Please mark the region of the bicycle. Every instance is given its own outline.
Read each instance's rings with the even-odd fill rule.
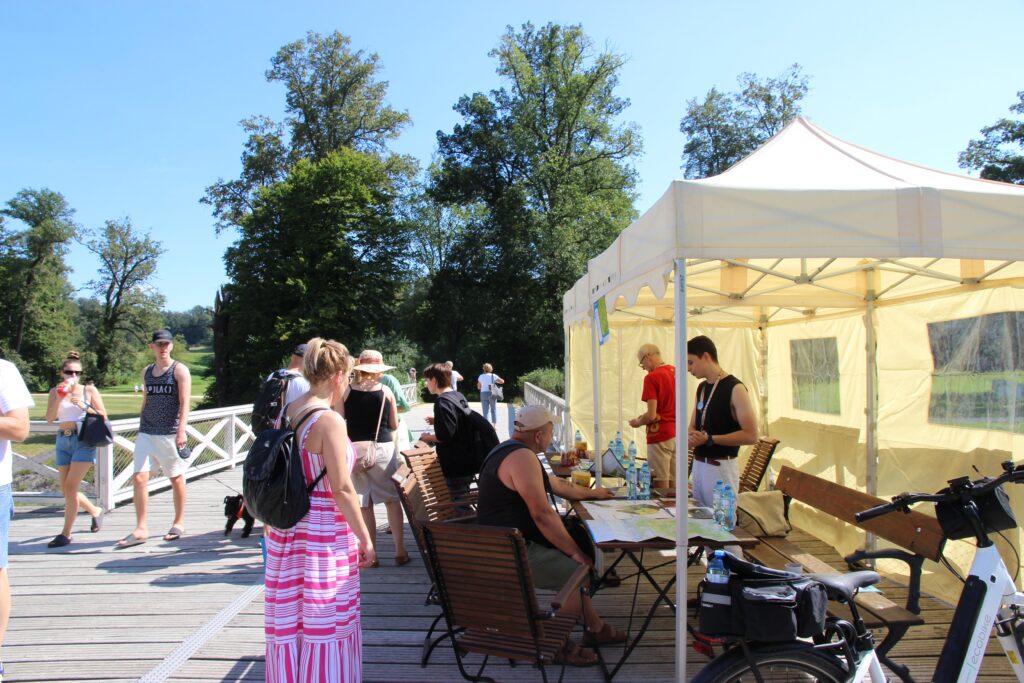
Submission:
[[[1018,590],[989,534],[1017,527],[1001,485],[1008,483],[1024,483],[1024,466],[1005,461],[1001,476],[973,481],[967,476],[949,480],[949,486],[935,494],[906,493],[895,496],[891,502],[854,514],[858,523],[896,511],[909,512],[912,504],[933,502],[946,539],[975,538],[977,548],[932,679],[933,683],[970,683],[976,680],[993,627],[1018,681],[1024,682],[1024,594]],[[737,681],[816,681],[842,683],[879,682],[887,681],[875,652],[873,637],[860,618],[852,599],[856,591],[880,580],[876,572],[862,571],[833,575],[797,575],[767,569],[782,580],[792,580],[796,575],[822,582],[830,599],[845,603],[852,614],[852,623],[833,617],[827,618],[823,632],[809,642],[800,640],[777,643],[754,642],[742,637],[724,638],[726,649],[699,672],[692,683],[719,683]]]

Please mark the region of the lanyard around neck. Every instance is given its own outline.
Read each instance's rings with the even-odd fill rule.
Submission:
[[[711,400],[719,383],[725,374],[721,372],[716,379],[706,398],[702,410],[699,428],[703,431],[705,429],[706,421],[706,414],[710,405]]]

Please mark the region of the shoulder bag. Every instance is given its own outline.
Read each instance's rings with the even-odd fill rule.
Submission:
[[[497,378],[492,372],[492,381],[490,389],[491,395],[498,401],[503,401],[503,388],[495,382]]]
[[[357,461],[364,470],[372,469],[376,464],[378,460],[383,459],[385,452],[383,447],[377,442],[377,438],[382,420],[383,411],[387,400],[386,395],[382,390],[382,400],[376,428],[374,432],[374,439],[371,441],[360,441],[352,443],[356,456]]]
[[[86,399],[87,390],[83,386],[83,402],[86,407],[86,412],[79,430],[78,439],[91,447],[103,447],[113,443],[112,427],[106,417],[97,413],[89,413],[88,411],[92,406]]]

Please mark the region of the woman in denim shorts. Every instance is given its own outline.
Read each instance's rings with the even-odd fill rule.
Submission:
[[[56,441],[56,463],[59,473],[62,492],[66,503],[63,530],[48,543],[50,548],[66,546],[72,542],[72,527],[81,506],[92,516],[90,531],[94,533],[100,530],[102,522],[101,510],[78,490],[85,475],[96,460],[95,448],[78,439],[78,432],[86,412],[105,415],[105,411],[99,391],[93,385],[86,385],[81,382],[82,370],[79,353],[73,350],[68,352],[62,366],[63,381],[56,387],[50,390],[46,416],[47,423],[59,422],[59,428]]]

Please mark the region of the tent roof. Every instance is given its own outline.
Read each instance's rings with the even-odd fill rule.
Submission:
[[[884,302],[912,297],[943,295],[953,288],[982,287],[997,280],[1024,286],[1024,233],[1024,187],[942,172],[893,159],[836,138],[800,117],[742,161],[718,176],[694,181],[674,181],[654,206],[621,233],[609,248],[589,262],[588,271],[564,297],[564,319],[570,324],[587,319],[593,303],[603,296],[620,319],[671,321],[671,291],[666,289],[676,257],[687,262],[687,303],[710,324],[749,324],[767,318],[773,322],[865,307],[869,298]]]

